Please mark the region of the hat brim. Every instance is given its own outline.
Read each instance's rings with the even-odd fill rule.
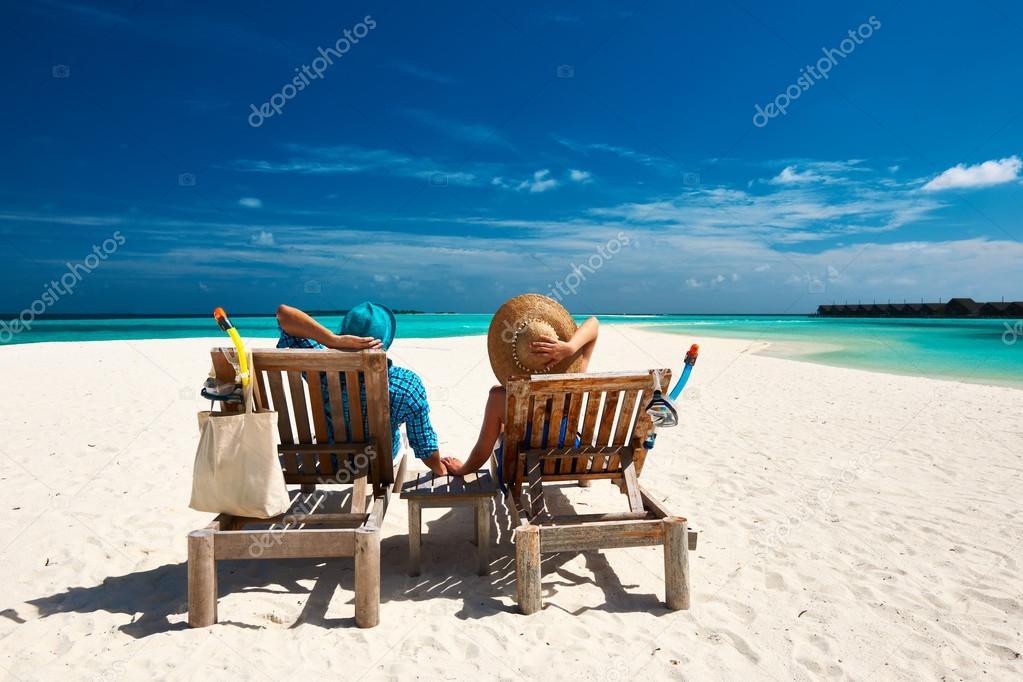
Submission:
[[[514,356],[514,332],[524,320],[541,319],[552,326],[561,341],[569,341],[577,330],[576,322],[562,305],[549,297],[537,294],[524,294],[506,301],[493,316],[488,333],[488,352],[491,366],[499,383],[504,386],[510,377],[519,375],[576,373],[582,370],[581,351],[555,365],[548,371],[530,370],[519,365]]]

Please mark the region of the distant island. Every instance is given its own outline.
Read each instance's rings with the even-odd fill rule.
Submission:
[[[1018,318],[1023,316],[1023,302],[977,302],[970,298],[953,298],[944,303],[938,302],[872,304],[836,304],[819,306],[816,313],[817,317],[869,317],[920,318]]]

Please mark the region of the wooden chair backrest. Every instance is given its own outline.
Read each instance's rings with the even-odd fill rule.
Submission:
[[[350,483],[368,473],[368,481],[376,485],[393,484],[392,452],[393,434],[390,424],[387,358],[383,350],[351,352],[290,349],[257,349],[252,351],[254,368],[249,368],[255,385],[254,400],[259,408],[277,410],[280,436],[279,452],[286,483]],[[230,363],[237,357],[233,347],[211,350],[217,377],[227,381],[233,380],[234,370]],[[343,408],[347,404],[350,417],[346,424]],[[360,397],[360,391],[365,393],[365,415]],[[328,436],[333,428],[334,442]]]
[[[620,459],[622,453],[631,453],[638,474],[641,470],[646,453],[643,443],[654,430],[653,422],[644,409],[654,390],[654,369],[640,372],[627,372],[545,375],[511,378],[507,384],[505,439],[503,457],[503,476],[506,483],[521,486],[524,481],[526,452],[540,452],[544,457],[543,480],[583,480],[597,478],[617,479],[624,476]],[[661,387],[666,393],[671,379],[671,370],[662,369]],[[567,419],[564,441],[559,444],[562,425]],[[576,433],[580,442],[576,447]]]

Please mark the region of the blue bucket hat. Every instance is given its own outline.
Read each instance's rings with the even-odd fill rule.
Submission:
[[[394,314],[390,309],[383,305],[367,301],[359,304],[348,311],[340,325],[339,334],[343,335],[366,336],[381,340],[383,349],[387,350],[394,341],[396,330],[396,319]]]

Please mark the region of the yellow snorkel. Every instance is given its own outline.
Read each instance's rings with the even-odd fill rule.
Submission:
[[[237,330],[232,324],[223,308],[218,307],[213,311],[213,315],[221,329],[228,333],[236,349],[239,359],[240,377],[243,388],[247,387],[249,383],[249,370],[247,360],[247,354],[245,350],[244,344]]]

